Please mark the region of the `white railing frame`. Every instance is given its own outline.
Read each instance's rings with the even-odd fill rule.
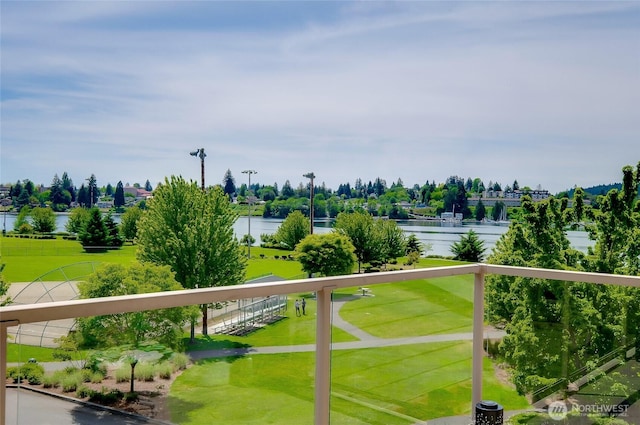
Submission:
[[[473,346],[472,375],[472,395],[471,412],[475,411],[476,404],[482,400],[482,374],[484,307],[484,277],[488,274],[495,274],[567,281],[640,287],[640,276],[629,276],[482,264],[464,265],[308,279],[208,288],[80,300],[0,307],[0,377],[6,376],[7,328],[15,325],[53,320],[149,310],[227,301],[239,299],[305,292],[317,292],[315,391],[315,425],[329,425],[330,419],[331,294],[336,289],[351,287],[364,287],[372,285],[418,279],[427,279],[460,275],[474,274]],[[0,388],[0,412],[6,412],[6,387],[4,383]],[[5,413],[0,413],[0,425],[5,425]]]

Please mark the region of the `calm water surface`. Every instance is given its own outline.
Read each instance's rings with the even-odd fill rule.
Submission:
[[[431,247],[425,254],[451,256],[450,248],[453,243],[459,241],[461,235],[473,229],[484,243],[488,253],[492,250],[500,236],[508,230],[508,225],[482,224],[467,224],[455,226],[443,225],[438,222],[415,220],[399,220],[398,225],[408,234],[414,234],[424,244]],[[251,234],[256,240],[256,246],[261,243],[260,234],[274,234],[284,220],[278,219],[267,219],[260,217],[251,217]],[[594,245],[588,238],[587,233],[582,231],[568,231],[567,235],[573,247],[586,253],[587,247]],[[235,235],[239,238],[248,233],[249,217],[239,217],[234,226]],[[314,233],[327,233],[331,231],[333,224],[333,220],[316,220],[314,224]],[[56,214],[56,221],[57,231],[64,231],[68,218],[68,214]],[[16,215],[6,214],[6,230],[12,230]],[[119,222],[120,216],[114,214],[114,221]],[[4,225],[5,217],[1,217]]]

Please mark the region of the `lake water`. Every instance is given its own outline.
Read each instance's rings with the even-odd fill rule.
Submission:
[[[461,235],[473,229],[484,243],[488,254],[492,250],[500,236],[508,230],[508,225],[482,224],[465,224],[456,226],[444,225],[439,222],[434,222],[419,220],[399,220],[398,225],[408,234],[415,234],[419,241],[431,247],[425,254],[434,255],[451,256],[450,248],[453,243],[459,241]],[[256,246],[261,243],[260,234],[274,234],[284,220],[278,219],[267,219],[260,217],[251,217],[251,234],[256,240]],[[586,232],[580,231],[568,231],[567,234],[573,248],[585,252],[593,243],[589,240]],[[248,232],[248,217],[238,217],[238,219],[234,226],[234,232],[239,239]],[[316,220],[314,224],[314,233],[327,233],[332,230],[333,220]],[[68,214],[56,214],[56,221],[57,231],[64,231],[68,218]],[[8,213],[3,219],[3,226],[6,219],[6,229],[12,231],[16,216]],[[119,222],[119,215],[114,215],[115,222]]]

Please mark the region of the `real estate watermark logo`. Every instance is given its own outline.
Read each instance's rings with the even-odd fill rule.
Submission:
[[[580,415],[585,415],[596,414],[608,416],[609,415],[620,417],[627,416],[628,405],[609,405],[587,404],[581,404],[573,403],[568,406],[565,402],[559,401],[553,401],[548,407],[547,413],[552,420],[559,421],[565,419],[569,412],[574,412]]]
[[[548,414],[551,419],[558,421],[563,420],[567,415],[568,411],[567,407],[565,403],[560,401],[553,401],[548,407]]]

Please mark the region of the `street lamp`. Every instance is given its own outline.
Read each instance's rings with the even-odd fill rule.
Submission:
[[[198,156],[201,160],[201,183],[202,191],[205,191],[205,172],[204,159],[206,156],[204,149],[205,148],[201,148],[194,151],[190,152],[190,155],[196,157],[194,156]]]
[[[249,182],[248,194],[247,198],[248,202],[248,243],[247,241],[248,247],[248,258],[251,258],[250,250],[251,246],[251,228],[250,224],[251,218],[251,204],[252,200],[251,193],[251,174],[257,174],[257,171],[253,170],[245,170],[241,173],[248,174]]]
[[[313,199],[314,185],[313,183],[315,176],[313,172],[310,172],[305,174],[302,176],[310,179],[310,234],[313,234],[313,220],[314,210]]]

